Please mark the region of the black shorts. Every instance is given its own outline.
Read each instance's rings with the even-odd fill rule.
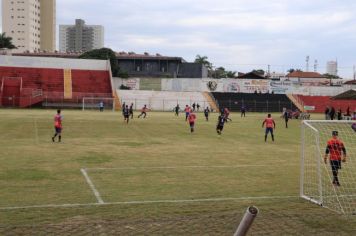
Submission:
[[[216,129],[219,130],[221,130],[222,131],[224,127],[223,125],[217,125]]]
[[[266,128],[265,134],[268,135],[266,134],[271,133],[273,136],[273,128]]]
[[[60,134],[62,130],[63,129],[59,127],[55,127],[55,132],[58,134]]]
[[[341,169],[341,161],[339,160],[330,160],[330,163],[332,170],[336,170]]]
[[[189,123],[191,128],[194,128],[195,123],[193,122],[191,122]]]

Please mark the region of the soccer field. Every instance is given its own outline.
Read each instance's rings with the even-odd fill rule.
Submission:
[[[217,135],[215,129],[217,114],[212,114],[208,123],[202,114],[198,114],[195,133],[191,134],[182,112],[178,118],[172,113],[149,112],[147,119],[137,119],[137,113],[129,124],[124,123],[120,112],[106,112],[63,110],[63,134],[61,143],[52,143],[54,110],[0,110],[0,234],[41,235],[232,235],[249,205],[256,205],[260,211],[250,231],[250,235],[356,235],[356,221],[354,217],[347,218],[299,198],[300,148],[300,120],[291,120],[287,130],[278,114],[273,114],[276,121],[275,142],[264,142],[264,129],[260,126],[266,114],[249,113],[245,119],[236,114],[230,115],[233,121],[226,124],[221,136]]]

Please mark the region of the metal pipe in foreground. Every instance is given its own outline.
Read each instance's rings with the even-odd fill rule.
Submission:
[[[257,207],[253,206],[250,206],[247,210],[235,233],[234,236],[245,236],[250,228],[253,222],[259,211]]]

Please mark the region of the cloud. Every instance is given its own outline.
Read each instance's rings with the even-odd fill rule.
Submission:
[[[356,49],[355,41],[356,37],[356,16],[353,11],[356,7],[356,2],[351,0],[273,0],[269,1],[261,0],[152,0],[107,0],[103,1],[93,0],[59,0],[57,4],[57,24],[73,24],[76,17],[85,20],[87,24],[97,24],[105,26],[105,44],[118,51],[128,51],[158,53],[165,55],[182,57],[189,61],[193,61],[197,54],[206,55],[217,66],[223,66],[235,70],[247,70],[246,64],[267,66],[269,64],[280,70],[289,69],[279,65],[295,67],[303,66],[306,55],[318,60],[321,68],[330,60],[337,58],[342,67],[348,68],[344,75],[352,75],[352,65],[356,63],[353,53]]]

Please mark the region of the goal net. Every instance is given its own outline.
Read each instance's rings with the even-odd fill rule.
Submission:
[[[303,121],[302,126],[302,139],[300,189],[300,196],[312,202],[343,214],[352,215],[356,214],[356,128],[354,124],[356,121]],[[327,143],[332,137],[333,131],[338,131],[338,137],[343,143],[346,150],[346,162],[341,162],[341,168],[336,171],[335,165],[332,172],[332,166],[329,160],[330,155],[328,155],[326,163],[323,161],[326,153]],[[337,175],[340,185],[337,185],[334,180],[335,173]]]
[[[115,98],[99,97],[84,97],[82,100],[82,110],[97,110],[99,111],[101,106],[103,106],[103,110],[106,110],[115,111]]]

